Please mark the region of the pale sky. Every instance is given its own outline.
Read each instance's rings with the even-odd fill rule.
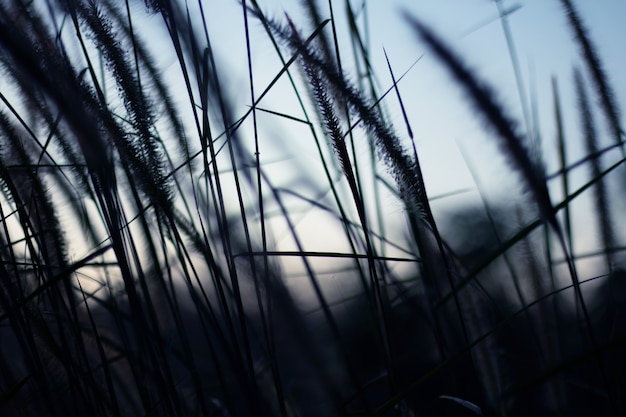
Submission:
[[[380,89],[389,87],[391,83],[382,48],[387,51],[397,77],[411,66],[421,55],[426,54],[411,70],[399,85],[417,141],[428,183],[434,195],[447,192],[459,186],[459,177],[468,175],[453,169],[465,164],[457,149],[459,143],[470,151],[474,145],[483,147],[484,127],[473,114],[460,90],[417,38],[403,16],[405,12],[420,19],[440,34],[478,75],[493,86],[502,104],[523,124],[523,115],[510,57],[495,3],[490,0],[442,0],[432,1],[387,0],[383,1],[352,1],[353,9],[359,12],[361,4],[365,4],[368,18],[371,61],[377,73]],[[572,65],[582,65],[559,1],[554,0],[503,1],[504,9],[516,9],[508,18],[524,84],[526,100],[535,100],[548,163],[550,163],[554,126],[552,111],[551,76],[557,77],[567,118],[576,120],[572,90]],[[626,103],[626,88],[620,75],[626,71],[626,56],[622,41],[626,36],[626,28],[621,22],[626,13],[626,2],[619,0],[575,1],[593,40],[599,51],[609,78],[613,83],[618,103]],[[242,94],[247,94],[247,78],[243,39],[241,8],[236,2],[220,0],[222,6],[220,14],[208,14],[212,37],[224,40],[222,59],[232,62],[233,72],[226,75],[238,79],[237,89]],[[259,24],[251,21],[252,44],[257,53],[252,57],[257,69],[257,90],[262,90],[280,68],[272,48],[267,41]],[[286,12],[302,29],[303,33],[309,33],[299,15],[300,2],[292,0],[258,1],[269,16],[280,20]],[[398,132],[404,134],[404,124],[394,96],[390,95],[385,101]],[[347,34],[343,1],[333,1],[339,34]],[[319,1],[324,16],[329,16],[327,1]],[[340,47],[350,48],[349,40],[340,37]],[[351,57],[348,52],[344,62],[348,67]],[[210,10],[213,3],[208,0],[206,8]],[[603,122],[598,115],[597,121],[600,126]],[[578,129],[576,123],[568,129]],[[481,151],[488,152],[489,145]]]
[[[436,196],[475,186],[465,158],[476,169],[479,181],[490,194],[487,198],[517,198],[523,194],[498,150],[496,142],[461,90],[418,38],[404,17],[404,12],[419,19],[440,35],[479,77],[493,87],[499,100],[524,129],[524,118],[508,47],[495,3],[491,0],[379,0],[375,1],[352,1],[353,9],[359,13],[366,4],[371,62],[377,75],[379,92],[391,87],[391,79],[383,53],[385,47],[397,78],[422,56],[398,85],[414,133],[429,196]],[[519,0],[502,2],[505,9],[516,9],[507,18],[519,64],[527,106],[534,102],[548,173],[554,172],[556,160],[555,125],[553,111],[552,76],[558,81],[572,160],[579,157],[582,147],[572,79],[573,65],[584,67],[559,0]],[[319,162],[308,131],[301,124],[268,116],[259,116],[262,145],[261,156],[267,169],[279,185],[306,187],[306,180],[320,177]],[[209,29],[219,66],[225,70],[220,75],[235,98],[236,111],[244,115],[250,104],[245,42],[241,4],[233,0],[212,0],[203,2]],[[575,4],[601,57],[621,108],[626,108],[626,88],[623,75],[626,71],[626,53],[624,49],[626,2],[622,0],[577,0]],[[260,93],[281,69],[281,64],[261,25],[251,18],[250,29],[256,95]],[[303,117],[287,81],[285,76],[259,106],[296,117]],[[312,31],[299,14],[300,2],[293,0],[258,0],[267,15],[283,22],[286,12],[307,37]],[[353,81],[356,76],[351,62],[352,54],[344,12],[345,2],[334,0],[333,5],[346,72]],[[333,250],[333,244],[319,228],[324,219],[312,214],[298,226],[303,236],[312,236],[312,249]],[[383,103],[399,136],[409,144],[403,119],[395,95],[390,93]],[[402,207],[396,203],[386,203],[402,228],[403,217]],[[291,165],[288,172],[280,161],[295,159],[294,154],[300,158],[295,169]],[[437,213],[445,211],[441,204],[461,201],[445,199],[433,203]],[[322,16],[329,17],[328,2],[319,1]],[[604,130],[604,120],[598,111],[595,125]],[[552,200],[557,204],[561,197],[557,186]],[[169,62],[173,73],[179,70],[173,57]],[[589,177],[585,169],[579,176],[579,183]],[[478,192],[466,194],[476,202]]]

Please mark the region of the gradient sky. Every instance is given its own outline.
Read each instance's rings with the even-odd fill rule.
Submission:
[[[415,138],[429,196],[436,196],[477,186],[467,164],[474,168],[483,191],[488,190],[493,199],[513,199],[523,194],[488,130],[461,90],[413,32],[404,14],[418,18],[440,35],[485,82],[492,86],[498,99],[525,131],[524,115],[508,48],[496,5],[492,0],[379,0],[350,2],[358,15],[366,10],[371,62],[377,75],[379,92],[388,89],[392,83],[383,52],[385,47],[397,78],[419,59],[399,85]],[[553,112],[552,76],[557,80],[562,102],[567,136],[570,141],[570,162],[580,156],[582,151],[575,97],[572,86],[573,66],[584,67],[559,0],[502,1],[504,9],[516,9],[507,18],[518,60],[527,107],[534,106],[534,120],[543,141],[544,158],[550,174],[556,169],[556,131]],[[220,75],[236,99],[236,111],[244,115],[250,103],[242,7],[236,0],[211,0],[203,2],[208,26],[219,67],[226,69]],[[626,2],[622,0],[577,0],[575,4],[601,57],[621,108],[626,108],[626,86],[622,74],[626,73],[625,27]],[[277,175],[298,185],[320,174],[311,142],[310,133],[293,122],[277,123],[277,118],[260,117],[259,122],[263,129],[262,159],[270,171],[274,161],[289,159],[290,153],[310,152],[310,166],[306,162],[298,166],[298,172],[281,172],[281,165],[277,165]],[[260,23],[252,19],[250,25],[256,94],[260,93],[280,70],[282,66]],[[284,77],[259,106],[296,117],[301,117],[293,92]],[[283,21],[286,12],[306,37],[312,30],[300,14],[300,2],[293,0],[258,0],[267,15]],[[350,78],[355,79],[354,67],[350,65],[351,51],[344,11],[345,1],[333,0],[340,50],[344,51],[344,67]],[[391,93],[383,102],[399,136],[408,142],[404,122],[395,95]],[[165,58],[165,66],[169,64],[173,74],[180,72],[174,57]],[[581,183],[589,176],[586,168],[572,176]],[[310,235],[319,234],[319,227],[315,221],[310,221]],[[327,1],[319,1],[323,16],[329,16]],[[598,111],[595,125],[604,130],[604,120]],[[438,214],[446,211],[438,199],[433,205]],[[558,187],[554,187],[553,202],[561,199]],[[401,205],[391,208],[401,220]],[[479,193],[474,192],[464,195],[477,201]],[[272,135],[283,140],[271,146]],[[453,205],[462,201],[445,199]],[[605,134],[604,144],[611,143]],[[606,154],[607,161],[615,156]]]
[[[497,163],[498,156],[486,137],[484,126],[469,107],[460,90],[417,38],[404,17],[405,13],[418,18],[442,36],[477,74],[494,87],[498,98],[523,125],[523,112],[509,53],[495,3],[491,0],[440,0],[435,1],[387,0],[383,1],[352,1],[353,9],[359,13],[364,3],[367,14],[371,61],[377,73],[381,91],[392,85],[383,53],[385,47],[397,76],[404,72],[424,53],[423,58],[410,70],[400,87],[423,161],[426,179],[433,196],[473,183],[463,168],[465,161],[458,150],[459,146],[477,158],[475,163],[485,168],[485,179],[496,176],[502,167]],[[572,93],[572,65],[582,66],[559,0],[503,1],[504,9],[516,9],[508,18],[523,80],[526,100],[535,102],[548,165],[554,159],[552,143],[555,133],[552,112],[551,76],[557,78],[566,112],[572,112],[569,119],[575,120],[575,98]],[[626,53],[622,42],[626,37],[626,28],[621,21],[626,14],[626,2],[618,0],[575,1],[603,60],[604,66],[615,88],[618,103],[626,103],[626,87],[619,76],[626,71]],[[221,57],[231,63],[233,70],[228,76],[240,81],[239,94],[246,94],[246,66],[243,48],[241,8],[237,3],[220,0],[224,14],[209,16],[212,33],[217,39],[224,39]],[[258,91],[281,69],[272,48],[263,35],[259,23],[251,22]],[[281,20],[286,12],[306,33],[310,32],[299,13],[300,2],[292,0],[258,1],[270,16]],[[332,1],[342,47],[349,47],[345,22],[343,1]],[[394,96],[390,95],[386,103],[399,134],[404,134],[404,124]],[[329,16],[327,1],[319,1],[322,14]],[[480,154],[488,156],[487,161],[494,161],[492,170],[485,166]],[[566,127],[576,136],[577,124]],[[478,156],[472,149],[477,146],[481,148]],[[597,117],[598,126],[604,121]]]

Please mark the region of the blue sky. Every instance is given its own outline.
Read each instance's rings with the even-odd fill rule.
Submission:
[[[463,185],[459,177],[467,178],[468,171],[453,169],[464,166],[464,160],[455,148],[480,146],[489,160],[498,159],[485,137],[485,129],[468,107],[462,93],[417,38],[404,17],[405,13],[417,17],[442,36],[477,74],[493,86],[502,104],[523,124],[523,113],[509,53],[495,3],[490,0],[448,0],[428,1],[388,0],[384,1],[351,1],[352,7],[358,14],[365,7],[367,14],[371,61],[378,76],[380,90],[388,88],[391,83],[383,53],[385,47],[397,76],[404,72],[424,53],[423,58],[410,70],[400,87],[423,161],[427,179],[433,194],[445,193]],[[573,64],[582,65],[559,1],[555,0],[502,1],[504,9],[515,9],[508,19],[520,67],[527,102],[533,100],[536,106],[548,165],[552,159],[554,128],[552,109],[551,76],[557,77],[563,102],[567,112],[575,111],[571,85]],[[626,30],[620,20],[626,13],[626,3],[619,0],[575,1],[599,51],[620,103],[626,102],[626,89],[620,75],[626,70],[626,54],[620,41],[626,38]],[[232,62],[233,71],[227,75],[238,80],[238,94],[245,94],[247,77],[243,52],[241,8],[238,4],[221,1],[224,13],[233,13],[229,18],[224,14],[209,16],[214,37],[224,40],[222,58]],[[259,24],[253,21],[251,25],[252,43],[257,52],[253,57],[257,71],[257,89],[261,90],[280,68],[270,44],[264,38]],[[258,1],[268,15],[281,20],[285,12],[307,33],[306,25],[299,14],[300,2],[291,0]],[[349,47],[344,16],[344,1],[332,1],[339,34],[340,47]],[[403,122],[394,97],[390,95],[386,102],[392,119],[399,131],[403,131]],[[328,2],[319,1],[322,14],[328,16]],[[500,167],[494,162],[494,170],[485,172],[487,177],[496,175]],[[575,136],[576,124],[568,127]],[[349,56],[346,62],[348,74],[355,76],[349,70]]]
[[[480,197],[475,181],[479,180],[484,197],[493,201],[523,198],[524,191],[512,175],[493,138],[462,92],[415,34],[405,18],[405,13],[420,19],[442,37],[483,80],[493,87],[497,98],[524,127],[524,117],[509,50],[495,3],[491,0],[439,0],[435,1],[380,0],[350,2],[363,23],[365,10],[371,63],[377,76],[379,93],[392,85],[383,50],[387,51],[396,77],[409,70],[399,87],[415,137],[428,192],[431,197],[469,188],[475,190],[452,199],[436,200],[433,204],[437,215],[446,212],[446,207],[470,200],[476,202]],[[556,133],[553,112],[552,76],[558,81],[570,146],[570,160],[576,160],[582,149],[572,84],[573,65],[584,66],[558,0],[503,1],[503,9],[516,9],[507,18],[517,56],[527,106],[534,105],[536,119],[532,123],[538,127],[543,143],[542,149],[549,172],[553,172],[556,164]],[[279,186],[306,188],[308,179],[320,177],[319,161],[307,130],[302,124],[263,115],[259,117],[262,143],[261,156],[267,170]],[[216,52],[222,78],[235,99],[236,111],[244,115],[250,102],[242,8],[235,0],[204,1],[209,30]],[[626,53],[621,41],[626,38],[626,27],[621,23],[626,11],[624,0],[579,0],[574,1],[597,48],[622,109],[626,107],[626,87],[622,74],[626,73]],[[283,67],[261,25],[252,18],[250,24],[255,90],[258,95]],[[259,106],[296,117],[303,117],[287,80],[284,76]],[[306,36],[312,31],[300,14],[301,3],[294,0],[259,0],[267,15],[279,20],[287,13]],[[356,79],[344,11],[345,2],[334,0],[333,5],[345,69],[351,80]],[[299,224],[303,236],[313,236],[312,249],[332,250],[332,243],[320,232],[323,219],[311,215]],[[399,136],[409,144],[401,112],[394,94],[390,94],[383,103]],[[395,214],[397,225],[405,228],[401,204],[397,202],[385,202],[389,213]],[[319,1],[322,16],[329,16],[328,1]],[[589,177],[586,169],[573,175],[580,182]],[[595,122],[599,128],[604,129],[604,120],[598,112]],[[553,202],[560,201],[560,189],[553,187]],[[179,72],[174,59],[169,61],[173,73]],[[475,179],[467,166],[474,168]]]

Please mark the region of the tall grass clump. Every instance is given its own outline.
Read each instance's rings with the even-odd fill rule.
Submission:
[[[572,1],[557,2],[581,57],[574,64],[572,82],[554,76],[549,104],[555,141],[541,131],[535,112],[544,102],[528,102],[505,8],[497,2],[523,108],[523,126],[497,90],[430,26],[412,12],[405,12],[405,27],[461,93],[462,103],[481,124],[480,134],[497,144],[509,181],[520,186],[495,200],[465,150],[476,199],[464,198],[459,190],[433,196],[416,126],[422,117],[405,104],[417,97],[386,51],[383,65],[372,60],[367,3],[303,1],[293,8],[299,15],[269,13],[269,4],[254,0],[233,2],[239,13],[220,31],[221,6],[209,2],[164,0],[10,0],[0,3],[0,351],[0,416],[261,416],[622,415],[626,412],[626,292],[619,210],[624,201],[623,132],[619,103],[591,34]],[[575,94],[570,107],[564,102],[563,87]],[[392,108],[401,113],[403,126],[394,126]],[[554,164],[544,149],[558,150]],[[572,158],[572,148],[584,149]]]

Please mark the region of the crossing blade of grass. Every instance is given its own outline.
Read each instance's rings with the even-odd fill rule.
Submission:
[[[599,227],[606,258],[606,263],[610,270],[614,267],[615,263],[612,252],[612,248],[615,247],[615,240],[608,201],[606,182],[601,180],[597,182],[594,188],[594,200],[596,208],[598,225]],[[581,72],[575,69],[574,76],[574,81],[579,105],[582,130],[584,136],[587,154],[592,155],[597,153],[598,149],[598,140],[592,112]],[[592,177],[598,177],[602,170],[599,158],[594,158],[589,161]]]
[[[567,165],[567,150],[566,141],[563,123],[563,117],[561,107],[561,102],[556,78],[552,77],[552,86],[554,113],[556,127],[557,141],[559,153],[559,157],[561,181],[562,192],[564,196],[569,196],[569,175],[566,169]],[[564,229],[567,240],[569,250],[573,254],[573,228],[569,205],[564,205]]]

